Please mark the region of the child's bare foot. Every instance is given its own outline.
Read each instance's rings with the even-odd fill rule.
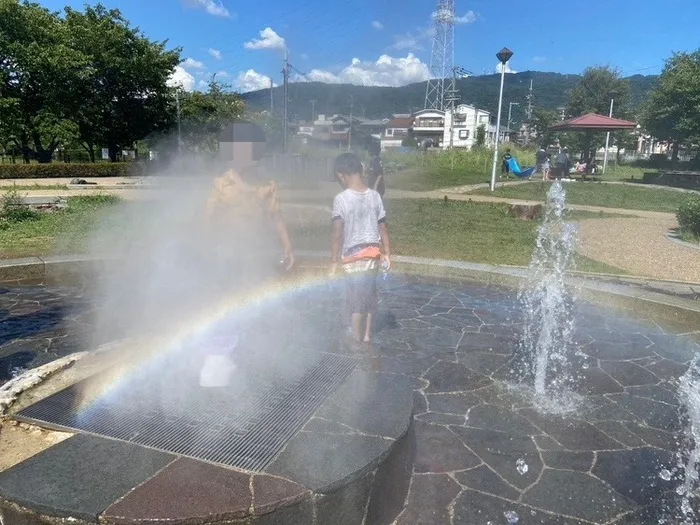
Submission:
[[[363,341],[366,344],[371,344],[371,337],[367,336],[366,335]]]

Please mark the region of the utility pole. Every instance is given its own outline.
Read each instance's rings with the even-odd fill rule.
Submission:
[[[530,85],[528,95],[526,96],[527,104],[526,115],[526,119],[528,122],[531,121],[532,117],[532,104],[534,99],[533,90],[533,81],[531,78]]]
[[[310,101],[312,108],[312,115],[311,122],[313,123],[315,120],[315,108],[316,100],[310,100]]]
[[[510,102],[509,105],[508,118],[507,122],[507,126],[509,133],[512,131],[510,128],[512,118],[512,107],[515,106],[519,106],[519,103],[515,102]]]
[[[179,154],[182,150],[181,129],[181,113],[179,95],[179,88],[176,88],[175,92],[176,104],[177,119],[178,133],[178,150]]]
[[[533,81],[531,78],[529,91],[526,97],[527,102],[526,117],[526,127],[525,144],[529,144],[532,126],[533,110],[532,106],[534,98],[533,91]]]
[[[350,98],[350,120],[349,124],[348,141],[348,149],[351,149],[352,145],[352,135],[353,119],[354,97],[351,93]]]
[[[459,66],[454,66],[452,69],[452,76],[451,85],[446,92],[445,101],[449,107],[450,115],[450,125],[449,134],[450,132],[449,145],[450,149],[452,149],[454,145],[454,121],[456,104],[460,99],[460,94],[457,88],[457,74],[461,77],[472,75],[470,74],[472,73]]]
[[[284,154],[287,155],[288,145],[288,129],[289,125],[288,120],[288,83],[290,70],[287,50],[285,50],[284,61],[284,67],[282,72],[283,76],[283,94],[284,98],[283,113],[283,123],[284,127],[283,131],[284,143]]]

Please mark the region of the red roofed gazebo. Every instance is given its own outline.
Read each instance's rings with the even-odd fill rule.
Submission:
[[[589,113],[578,117],[554,124],[549,129],[552,131],[584,131],[601,132],[625,130],[633,130],[637,128],[637,123],[630,121],[619,119],[609,117],[593,113]]]

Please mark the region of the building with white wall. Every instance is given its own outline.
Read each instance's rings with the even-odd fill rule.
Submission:
[[[443,149],[449,149],[449,147],[471,149],[476,143],[477,128],[483,125],[486,133],[489,129],[490,117],[490,112],[479,109],[471,105],[461,104],[455,108],[454,113],[447,111],[444,116],[444,125],[443,136],[441,145]]]

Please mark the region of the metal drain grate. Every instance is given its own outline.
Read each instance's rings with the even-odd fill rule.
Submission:
[[[155,380],[145,372],[138,373],[115,389],[106,391],[87,405],[84,400],[84,393],[103,383],[99,375],[80,382],[21,411],[15,419],[50,428],[76,431],[108,437],[206,461],[253,471],[262,471],[322,403],[336,390],[355,368],[356,360],[351,357],[328,354],[315,354],[293,369],[270,366],[264,362],[237,363],[238,368],[234,376],[242,381],[225,389],[206,389],[199,387],[196,374],[192,374],[192,367],[161,365],[164,372]]]

